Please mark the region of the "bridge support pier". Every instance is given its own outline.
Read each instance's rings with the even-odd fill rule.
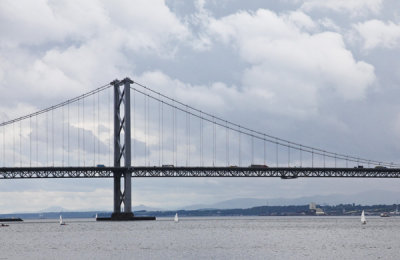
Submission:
[[[114,167],[118,167],[122,170],[114,171],[114,211],[111,218],[114,220],[130,220],[134,218],[134,215],[131,208],[131,174],[126,169],[131,166],[131,143],[130,98],[130,85],[134,82],[130,79],[126,77],[123,81],[115,80],[111,83],[114,88]],[[121,189],[121,178],[123,181],[123,192]],[[121,205],[125,206],[121,212]]]
[[[114,88],[114,167],[118,168],[114,172],[114,209],[111,218],[97,218],[97,220],[115,220],[119,221],[132,220],[155,220],[155,217],[135,217],[132,211],[131,204],[131,172],[128,170],[131,165],[131,131],[130,108],[130,84],[134,83],[131,79],[126,78],[121,81],[115,79],[111,84]],[[121,188],[121,182],[123,179],[123,191]],[[123,204],[123,211],[120,209]]]
[[[131,209],[131,176],[130,172],[125,171],[119,172],[114,172],[114,210],[111,217],[112,220],[135,220],[134,215]],[[123,180],[124,186],[123,192],[121,189],[121,180]],[[121,204],[125,205],[123,211],[121,211]]]

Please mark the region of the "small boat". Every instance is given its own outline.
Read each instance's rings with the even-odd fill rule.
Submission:
[[[177,222],[179,221],[177,212],[174,218],[174,221]]]
[[[389,213],[388,212],[384,212],[380,214],[380,217],[390,217]]]
[[[67,224],[63,221],[62,216],[61,214],[60,217],[60,222],[59,220],[60,225],[65,225]]]
[[[366,224],[366,220],[364,212],[364,211],[363,209],[361,216],[361,222],[362,224]]]
[[[3,222],[0,226],[3,227],[8,227],[10,225],[6,224],[3,224]]]

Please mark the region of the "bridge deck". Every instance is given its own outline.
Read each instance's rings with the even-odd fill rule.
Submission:
[[[19,179],[42,178],[111,178],[115,175],[127,171],[131,172],[132,177],[279,177],[283,179],[290,179],[302,177],[329,177],[352,178],[400,178],[400,168],[311,168],[289,167],[270,167],[266,168],[250,167],[131,167],[127,168],[105,167],[29,167],[13,168],[0,168],[0,179]]]

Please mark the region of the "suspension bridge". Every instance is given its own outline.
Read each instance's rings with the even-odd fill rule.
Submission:
[[[126,77],[122,80],[117,80],[82,95],[58,104],[21,117],[0,123],[0,179],[59,178],[114,178],[114,209],[113,218],[118,219],[131,219],[133,215],[131,208],[131,178],[146,177],[278,177],[284,179],[292,179],[303,177],[400,178],[400,164],[368,159],[342,153],[338,153],[297,143],[264,133],[224,119],[216,115],[203,111],[156,91]]]

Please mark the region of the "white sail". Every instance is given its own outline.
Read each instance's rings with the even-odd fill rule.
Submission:
[[[60,220],[59,221],[60,225],[65,225],[65,223],[62,218],[62,215],[60,215]]]
[[[361,222],[362,224],[366,224],[366,220],[364,212],[364,211],[363,209],[361,216]]]
[[[177,212],[174,218],[174,221],[177,222],[179,221]]]

